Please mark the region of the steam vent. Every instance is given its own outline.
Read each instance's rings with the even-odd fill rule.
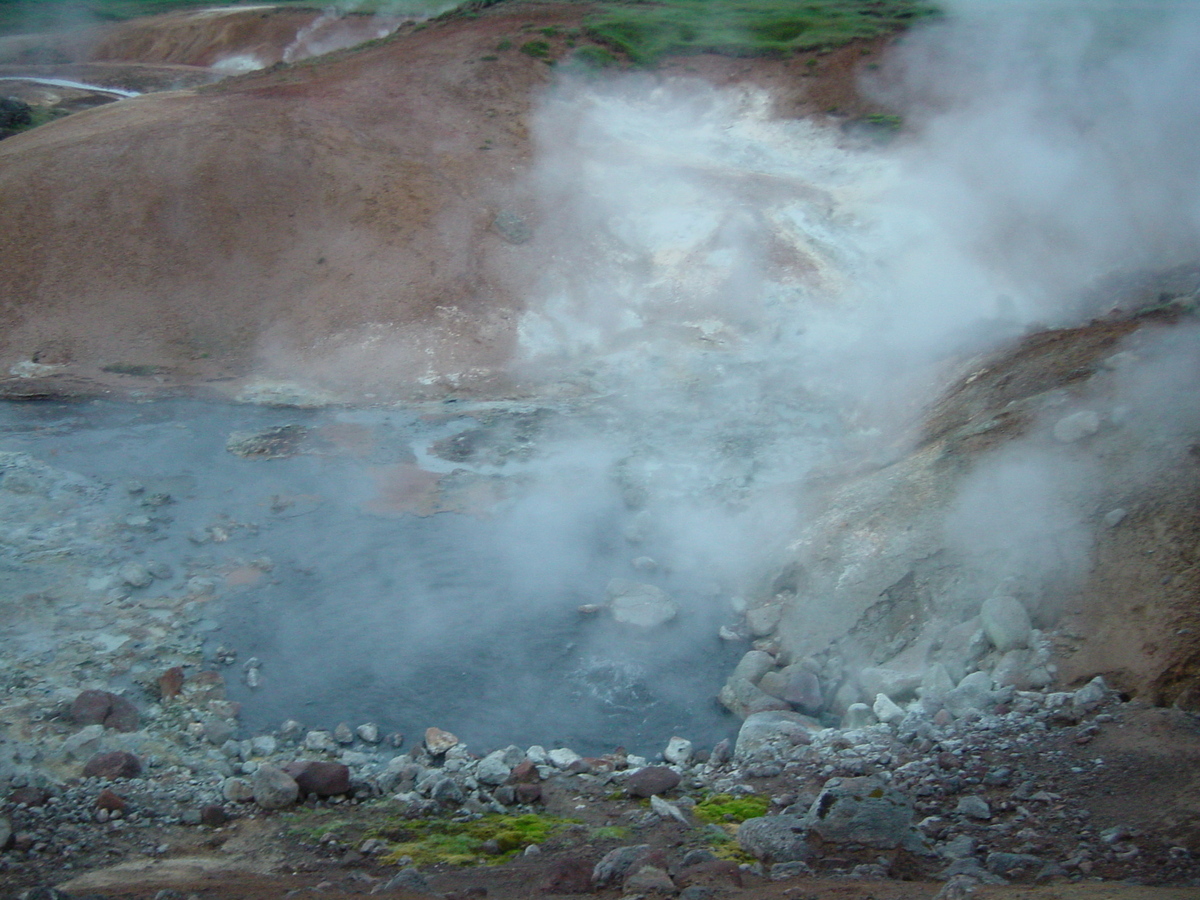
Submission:
[[[3,0],[0,4],[0,899],[256,900],[374,895],[412,900],[935,900],[1195,900],[1200,894],[1200,7],[1192,3],[1055,0],[320,0]]]

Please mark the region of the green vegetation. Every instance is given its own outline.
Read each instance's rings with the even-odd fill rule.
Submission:
[[[521,52],[536,59],[547,60],[550,58],[551,50],[550,44],[546,41],[542,40],[535,40],[526,42],[519,48]]]
[[[443,819],[407,821],[398,830],[383,830],[373,836],[394,842],[389,852],[380,859],[383,863],[394,864],[404,857],[410,857],[416,866],[440,863],[452,865],[476,865],[502,862],[515,856],[532,844],[539,844],[574,821],[550,816],[527,814],[522,816],[488,815],[476,820],[464,822]]]
[[[571,61],[578,64],[587,69],[603,69],[617,64],[618,60],[610,51],[602,47],[593,45],[586,45],[575,50],[571,57]]]
[[[933,5],[925,0],[661,0],[655,3],[609,3],[584,23],[589,37],[626,55],[636,65],[651,65],[665,57],[709,52],[734,56],[782,56],[801,51],[838,47],[858,38],[870,38],[896,31],[918,19],[936,13]]]
[[[383,840],[390,845],[388,852],[379,859],[386,864],[394,864],[409,856],[417,866],[438,864],[461,865],[495,864],[512,858],[532,844],[540,844],[555,833],[578,823],[574,820],[545,815],[531,814],[516,816],[494,814],[467,821],[446,818],[410,819],[399,813],[394,805],[385,801],[360,808],[352,819],[346,817],[343,811],[324,809],[302,810],[288,814],[288,830],[293,836],[310,843],[318,842],[326,833],[342,843],[355,844],[367,839]]]
[[[141,377],[149,377],[158,374],[162,371],[161,367],[154,365],[119,362],[102,366],[102,371],[114,374],[120,374]]]
[[[695,807],[696,817],[703,821],[716,824],[733,823],[740,823],[748,819],[764,816],[769,808],[769,801],[767,797],[760,795],[733,796],[729,794],[716,794],[706,798]]]
[[[632,833],[630,829],[622,826],[601,826],[593,829],[591,833],[592,839],[599,841],[605,840],[622,841],[622,842],[632,840]]]

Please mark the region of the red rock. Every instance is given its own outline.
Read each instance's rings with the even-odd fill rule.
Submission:
[[[287,764],[282,770],[296,781],[302,793],[322,797],[343,794],[350,792],[350,769],[343,764],[334,762],[303,760]]]
[[[674,879],[677,886],[682,889],[692,885],[698,885],[708,887],[726,886],[743,887],[743,882],[740,867],[734,861],[717,859],[688,866],[679,871]]]
[[[85,765],[82,773],[83,777],[97,777],[111,779],[137,777],[141,772],[141,765],[136,756],[124,751],[95,754]]]
[[[541,893],[562,894],[579,894],[592,892],[591,878],[594,864],[579,858],[569,857],[569,858],[557,860],[548,867],[539,886]]]
[[[213,804],[204,806],[200,810],[200,818],[201,824],[212,827],[216,827],[225,824],[229,821],[229,817],[221,806]]]
[[[182,689],[185,678],[182,667],[175,666],[166,670],[158,681],[161,699],[168,700],[178,696]]]
[[[71,717],[76,724],[83,726],[98,724],[122,732],[136,731],[139,724],[139,715],[135,706],[123,697],[106,691],[94,690],[87,690],[80,693],[72,704]]]
[[[45,806],[49,799],[50,792],[42,788],[32,787],[23,787],[12,790],[7,801],[14,806],[23,805],[29,808],[39,808]]]
[[[509,784],[524,783],[534,783],[540,781],[540,775],[536,766],[530,760],[526,759],[520,762],[511,771],[508,780]]]
[[[541,801],[542,797],[542,790],[540,785],[535,783],[522,783],[515,785],[514,798],[517,803],[526,804],[533,804]]]
[[[647,798],[654,795],[665,793],[675,788],[680,782],[680,775],[670,768],[663,766],[644,767],[632,774],[625,782],[627,792],[631,797]]]
[[[97,796],[94,806],[98,809],[102,809],[110,811],[125,811],[128,805],[126,800],[122,797],[109,789],[105,789]]]

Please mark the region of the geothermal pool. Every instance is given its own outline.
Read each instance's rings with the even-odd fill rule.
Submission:
[[[292,409],[175,400],[140,404],[99,401],[0,404],[0,562],[4,567],[6,666],[126,686],[140,702],[151,703],[155,678],[170,665],[222,671],[230,698],[240,702],[242,736],[273,731],[290,718],[311,729],[368,723],[412,738],[431,725],[451,730],[477,750],[519,743],[564,744],[584,752],[653,751],[676,733],[708,746],[737,728],[713,698],[746,644],[717,637],[721,625],[734,625],[733,585],[686,553],[661,521],[636,453],[602,455],[573,433],[595,427],[599,411],[510,404],[433,404],[410,410]],[[655,628],[616,622],[605,608],[613,579],[660,588],[679,608],[676,617]]]

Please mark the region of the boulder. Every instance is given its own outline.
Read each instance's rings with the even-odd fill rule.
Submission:
[[[622,883],[629,873],[634,870],[635,863],[639,869],[641,865],[650,863],[654,854],[650,844],[623,846],[609,852],[594,866],[591,880],[594,887],[605,887],[611,884]]]
[[[426,750],[433,756],[440,756],[459,744],[459,739],[451,733],[435,727],[426,728],[424,740]]]
[[[831,779],[817,797],[805,819],[806,825],[822,839],[834,843],[856,843],[886,849],[899,847],[912,832],[913,807],[906,797],[876,778],[868,776],[855,778]]]
[[[769,864],[780,862],[802,861],[811,857],[812,851],[806,840],[807,824],[804,818],[788,815],[780,815],[748,819],[738,827],[737,840],[741,848],[763,862]]]
[[[346,765],[338,762],[304,760],[288,763],[282,770],[295,781],[301,793],[322,797],[346,794],[350,791],[350,770]]]
[[[823,708],[824,704],[819,677],[810,669],[797,663],[777,671],[769,671],[761,677],[757,687],[765,693],[782,700],[803,712],[814,715]]]
[[[664,766],[650,766],[638,770],[628,777],[624,783],[628,794],[633,797],[646,798],[667,792],[677,787],[681,779],[679,774],[672,769]]]
[[[906,672],[884,667],[866,667],[859,672],[858,681],[866,699],[871,700],[881,693],[894,701],[908,699],[914,696],[922,681],[923,673]]]
[[[692,742],[680,737],[672,737],[663,752],[663,757],[666,762],[675,765],[685,766],[691,761],[694,750]]]
[[[1008,596],[994,596],[985,601],[981,607],[980,616],[983,629],[993,646],[1002,653],[1015,649],[1027,647],[1032,633],[1032,626],[1028,612],[1020,601]]]
[[[813,732],[821,730],[820,723],[801,714],[788,711],[765,711],[751,714],[747,717],[739,731],[734,752],[735,759],[744,760],[762,756],[776,757],[782,751],[790,748],[799,742],[805,742]]]
[[[264,809],[280,809],[294,804],[299,796],[300,788],[296,781],[281,769],[268,765],[260,765],[253,775],[251,783],[254,801]]]
[[[613,579],[608,586],[611,614],[616,621],[643,628],[651,628],[663,625],[675,618],[679,610],[678,604],[659,588],[653,585],[626,581],[622,579]]]
[[[645,864],[626,877],[622,887],[625,896],[651,894],[673,895],[677,892],[675,885],[666,871],[662,868]]]
[[[94,755],[85,765],[82,772],[83,777],[96,777],[108,779],[135,778],[141,774],[141,764],[137,757],[130,753],[123,751],[115,751]]]
[[[1099,430],[1101,422],[1099,415],[1091,410],[1081,410],[1062,417],[1056,422],[1052,429],[1055,439],[1063,443],[1072,443],[1094,434]]]
[[[899,706],[883,693],[878,693],[872,708],[875,717],[880,721],[890,725],[898,725],[903,719],[905,715],[904,709]]]
[[[972,711],[983,711],[994,705],[997,699],[992,678],[988,673],[979,671],[965,676],[959,684],[944,697],[943,706],[950,714],[959,718]]]
[[[136,708],[131,702],[120,696],[106,691],[96,690],[85,690],[76,697],[71,708],[71,718],[77,724],[83,726],[97,724],[122,732],[132,732],[138,730],[139,714]]]
[[[1095,711],[1109,699],[1111,691],[1101,676],[1097,676],[1073,694],[1071,698],[1072,710],[1076,716],[1081,717]]]
[[[482,758],[477,765],[475,776],[480,783],[490,785],[499,785],[507,783],[513,768],[506,763],[506,750],[497,750]]]

